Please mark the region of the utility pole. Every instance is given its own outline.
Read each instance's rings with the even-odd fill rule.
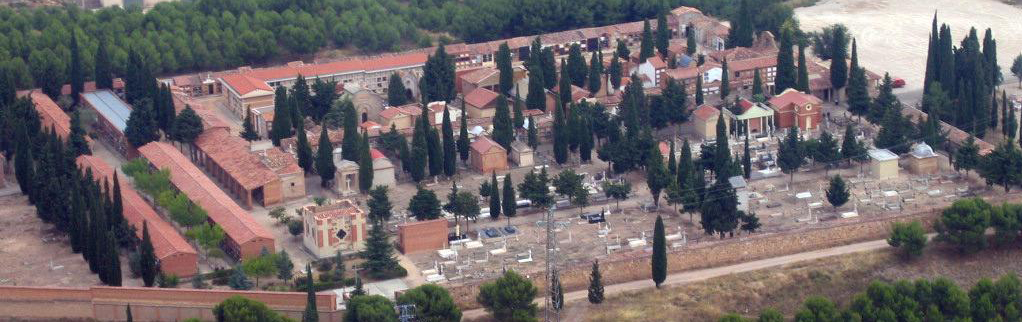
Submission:
[[[551,291],[553,287],[553,273],[554,275],[556,270],[555,259],[557,246],[556,233],[553,228],[555,224],[552,211],[552,207],[547,209],[545,218],[546,224],[546,272],[547,289],[545,298],[546,308],[545,321],[548,322],[552,321],[551,316],[551,311],[553,308],[552,295]],[[559,313],[556,319],[559,320]]]

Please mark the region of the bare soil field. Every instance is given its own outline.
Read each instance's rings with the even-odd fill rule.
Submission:
[[[29,204],[26,197],[19,193],[0,198],[0,285],[41,286],[87,286],[100,284],[97,276],[89,271],[88,265],[80,254],[72,253],[66,236],[55,229],[53,225],[42,222],[35,214],[35,208]],[[130,283],[127,278],[124,283]]]
[[[934,13],[938,14],[939,23],[949,23],[954,39],[960,39],[966,35],[971,27],[977,27],[980,38],[985,28],[992,28],[998,46],[998,59],[1005,75],[1010,75],[1008,70],[1014,57],[1022,50],[1022,39],[1016,36],[1022,33],[1022,24],[1018,24],[1018,18],[1022,13],[1022,8],[996,0],[973,0],[967,1],[945,0],[912,1],[902,0],[823,0],[812,6],[799,8],[794,10],[803,30],[816,31],[825,26],[837,23],[845,24],[857,40],[861,63],[867,68],[878,73],[890,72],[892,76],[905,79],[908,85],[899,92],[921,91],[925,68],[928,38]]]
[[[966,289],[983,277],[995,278],[1005,274],[1022,272],[1022,261],[1017,260],[1022,252],[1017,246],[1002,250],[992,250],[966,257],[938,249],[931,249],[920,259],[909,262],[902,261],[891,249],[839,256],[763,270],[725,276],[683,286],[661,289],[649,289],[608,297],[603,305],[597,306],[584,302],[569,303],[562,319],[574,321],[665,321],[669,320],[700,321],[716,321],[721,315],[732,312],[754,317],[764,308],[775,308],[791,317],[808,296],[819,295],[833,299],[843,307],[847,305],[853,295],[863,291],[873,280],[890,281],[905,279],[948,277]]]

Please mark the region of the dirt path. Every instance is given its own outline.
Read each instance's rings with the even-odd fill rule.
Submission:
[[[794,263],[839,255],[875,250],[889,247],[885,240],[877,240],[843,246],[771,258],[721,267],[678,273],[669,275],[663,285],[668,286],[680,285],[726,275],[752,271]],[[605,296],[616,294],[654,287],[652,280],[642,280],[605,286]],[[565,302],[570,302],[574,301],[587,300],[587,290],[564,293]],[[489,314],[483,309],[476,309],[463,312],[463,320],[472,320],[481,318]],[[538,298],[535,302],[542,307],[544,298]]]
[[[939,23],[947,23],[952,29],[953,38],[960,39],[966,35],[971,27],[976,27],[981,38],[986,28],[991,28],[997,43],[999,64],[1007,76],[1014,57],[1022,51],[1022,37],[1015,36],[1022,33],[1022,24],[1018,23],[1018,17],[1022,15],[1022,8],[1005,4],[997,0],[972,0],[968,1],[950,0],[824,0],[813,6],[800,8],[795,11],[803,30],[816,31],[825,26],[837,23],[845,24],[857,40],[860,58],[865,67],[880,74],[890,72],[892,76],[906,79],[906,88],[898,89],[896,93],[917,91],[922,88],[925,68],[928,38],[934,11],[938,14]]]

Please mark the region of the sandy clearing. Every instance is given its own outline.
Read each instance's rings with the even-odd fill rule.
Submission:
[[[921,89],[925,69],[927,40],[934,12],[938,12],[939,22],[950,24],[955,39],[960,39],[968,33],[970,27],[976,27],[980,37],[986,28],[992,28],[998,47],[998,60],[1006,75],[1013,59],[1022,49],[1022,25],[1018,20],[1022,13],[1022,9],[993,0],[823,0],[816,5],[796,9],[796,14],[804,30],[813,31],[834,23],[842,23],[848,26],[859,45],[860,60],[864,66],[878,73],[890,72],[893,77],[899,77],[907,80],[907,86],[900,91],[911,91]]]

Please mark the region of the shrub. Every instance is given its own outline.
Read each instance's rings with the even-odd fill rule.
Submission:
[[[158,276],[157,283],[160,288],[176,288],[180,281],[179,277],[173,274],[166,274],[161,272]]]
[[[892,232],[890,238],[887,239],[888,244],[901,250],[904,257],[911,258],[921,256],[926,245],[927,241],[923,227],[917,220],[910,223],[894,223],[892,226]]]
[[[389,270],[385,270],[377,272],[367,271],[366,274],[368,277],[379,280],[383,280],[395,278],[403,277],[407,276],[407,270],[400,266],[397,266]]]
[[[295,220],[297,221],[291,221],[287,223],[288,227],[288,230],[290,234],[297,237],[297,236],[301,235],[304,231],[304,224],[299,220]]]

